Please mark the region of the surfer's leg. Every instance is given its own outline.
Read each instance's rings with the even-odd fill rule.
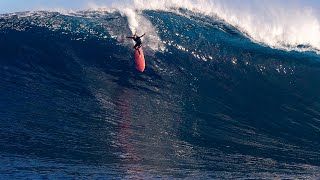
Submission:
[[[141,55],[140,50],[141,46],[142,48],[142,44],[139,44],[137,48],[140,56],[140,53]]]
[[[134,49],[138,51],[139,55],[141,54],[139,49],[141,46],[142,45],[137,43],[134,47]]]
[[[139,48],[140,47],[134,47],[134,49],[138,51],[139,55],[141,54]]]
[[[134,49],[138,51],[140,56],[139,44],[136,44],[134,47]]]

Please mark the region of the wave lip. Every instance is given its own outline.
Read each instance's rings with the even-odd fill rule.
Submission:
[[[105,5],[106,9],[114,8],[119,10],[123,9],[135,11],[138,10],[158,10],[171,12],[181,8],[189,10],[193,12],[220,18],[224,20],[227,23],[235,27],[254,42],[278,49],[290,51],[294,50],[302,52],[307,51],[320,52],[320,17],[316,14],[320,14],[320,10],[305,2],[298,0],[293,2],[285,0],[280,2],[275,0],[264,1],[254,0],[250,1],[232,0],[167,0],[160,1],[139,0],[131,0],[127,1],[116,2],[110,5]],[[89,7],[94,9],[101,8],[101,4],[97,5],[91,3]],[[128,15],[129,19],[135,16],[134,14]],[[136,28],[134,21],[130,24]],[[300,48],[301,45],[310,48]]]

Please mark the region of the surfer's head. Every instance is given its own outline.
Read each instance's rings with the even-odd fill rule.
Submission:
[[[135,32],[133,36],[135,39],[137,36]]]

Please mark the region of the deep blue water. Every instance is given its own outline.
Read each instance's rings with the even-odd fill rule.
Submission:
[[[25,13],[14,15],[1,15],[0,20],[0,179],[23,178],[78,178],[82,179],[107,178],[113,179],[132,178],[188,178],[193,179],[222,178],[296,178],[317,179],[320,174],[320,56],[312,52],[288,52],[269,48],[252,42],[233,27],[213,18],[194,15],[186,16],[160,11],[144,11],[143,16],[149,20],[157,31],[162,42],[166,42],[164,51],[153,51],[145,44],[146,71],[142,74],[135,69],[131,47],[113,37],[107,29],[112,29],[123,34],[131,34],[126,19],[117,13],[85,12],[78,16],[46,12],[39,12],[32,15]],[[176,47],[183,46],[188,51]]]

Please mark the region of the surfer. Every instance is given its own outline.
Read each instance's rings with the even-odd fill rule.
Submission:
[[[145,34],[145,33],[141,36],[137,36],[136,33],[132,36],[134,37],[131,37],[127,36],[127,38],[129,38],[133,39],[136,43],[133,48],[136,50],[138,50],[140,56],[140,50],[138,49],[142,46],[142,42],[141,39]]]

